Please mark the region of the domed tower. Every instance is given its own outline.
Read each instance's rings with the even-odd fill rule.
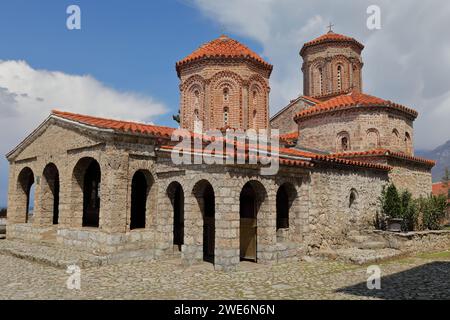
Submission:
[[[315,39],[304,44],[300,52],[304,62],[302,68],[304,80],[304,95],[316,98],[322,100],[351,91],[362,92],[362,70],[363,64],[361,54],[364,46],[353,38],[334,33],[330,28],[329,32]]]
[[[180,91],[181,95],[180,108],[180,124],[182,128],[197,131],[195,124],[201,122],[203,131],[226,128],[247,129],[251,128],[258,129],[268,128],[269,114],[268,100],[269,96],[269,79],[273,66],[264,61],[261,57],[244,45],[222,34],[219,38],[201,46],[187,57],[176,63],[177,74],[180,79]]]

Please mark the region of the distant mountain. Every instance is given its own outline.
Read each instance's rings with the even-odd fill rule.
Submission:
[[[416,150],[415,155],[420,157],[424,157],[430,159],[438,161],[435,166],[432,170],[433,182],[439,182],[442,178],[444,174],[446,166],[450,169],[450,140],[431,151],[426,151]]]

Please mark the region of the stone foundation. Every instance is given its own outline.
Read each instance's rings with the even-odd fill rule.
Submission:
[[[450,230],[422,231],[403,233],[397,233],[377,230],[373,233],[380,236],[388,243],[389,248],[397,249],[407,253],[421,253],[442,250],[446,250],[450,249]]]

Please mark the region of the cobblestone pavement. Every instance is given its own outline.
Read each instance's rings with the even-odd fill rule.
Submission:
[[[69,290],[66,286],[68,275],[65,270],[21,259],[5,254],[0,254],[0,299],[379,299],[450,299],[450,251],[424,255],[390,261],[380,264],[382,275],[381,290],[368,290],[366,286],[367,277],[366,266],[358,266],[332,261],[303,261],[271,266],[242,262],[237,272],[227,273],[214,271],[211,264],[206,263],[186,268],[181,266],[179,260],[142,262],[86,268],[81,270],[81,290]]]

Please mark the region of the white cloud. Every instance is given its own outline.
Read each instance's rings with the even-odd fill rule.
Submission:
[[[52,109],[129,120],[150,121],[153,116],[163,114],[166,110],[164,105],[155,101],[151,97],[128,92],[120,92],[107,87],[92,77],[88,76],[71,75],[55,71],[36,70],[23,61],[0,61],[0,134],[2,138],[2,143],[0,147],[0,152],[4,154],[47,117]]]
[[[64,73],[34,69],[23,61],[0,61],[0,135],[1,139],[0,154],[4,155],[16,145],[48,116],[53,109],[126,120],[136,120],[150,122],[154,116],[165,113],[167,107],[148,96],[127,92],[120,92],[106,86],[90,76],[69,75]],[[7,183],[7,162],[3,157],[0,161],[0,205],[5,204]]]
[[[326,26],[331,21],[335,26],[334,31],[355,37],[366,45],[363,55],[365,64],[363,74],[365,92],[398,102],[416,109],[420,114],[416,124],[415,141],[418,148],[429,149],[450,139],[450,54],[450,37],[446,36],[450,11],[450,2],[443,0],[433,0],[433,11],[428,2],[417,0],[361,0],[357,1],[313,0],[232,0],[225,1],[191,0],[209,18],[224,26],[231,33],[250,38],[259,42],[263,48],[262,54],[275,66],[271,79],[271,109],[273,113],[282,107],[290,100],[302,92],[301,58],[297,55],[303,43],[326,32]],[[382,29],[374,31],[368,30],[366,26],[367,15],[366,8],[373,4],[380,6]]]

